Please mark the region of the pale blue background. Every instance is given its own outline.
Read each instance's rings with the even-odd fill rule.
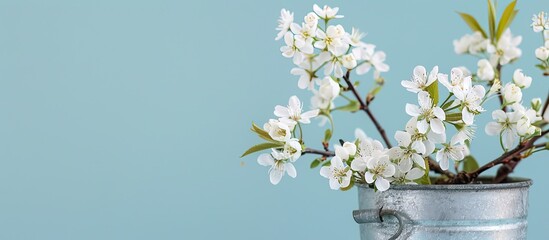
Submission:
[[[286,103],[292,93],[308,100],[308,92],[297,89],[297,79],[289,74],[291,63],[280,55],[278,48],[283,43],[274,41],[276,21],[281,7],[296,11],[296,19],[301,19],[312,7],[313,1],[103,1],[0,1],[0,239],[358,239],[358,227],[352,219],[351,212],[357,206],[356,191],[340,192],[330,190],[327,181],[308,168],[310,156],[298,160],[298,179],[284,178],[277,187],[269,183],[266,168],[256,164],[256,155],[242,159],[238,158],[244,149],[257,142],[258,138],[248,131],[251,121],[262,123],[272,116],[273,106]],[[485,16],[485,1],[354,1],[319,1],[340,7],[348,30],[353,25],[369,33],[365,41],[373,43],[386,52],[392,71],[387,74],[387,86],[372,107],[390,133],[402,128],[408,118],[404,112],[404,103],[416,101],[414,96],[398,86],[400,81],[409,77],[414,66],[420,64],[430,67],[436,64],[445,72],[458,65],[474,66],[477,62],[471,57],[454,55],[451,41],[469,31],[454,11],[459,10]],[[517,175],[532,177],[535,181],[531,194],[529,235],[533,239],[540,239],[547,231],[549,154],[540,154],[517,167]],[[520,12],[513,26],[514,32],[523,35],[524,57],[516,64],[535,78],[535,87],[526,91],[526,97],[544,96],[549,86],[549,79],[543,79],[534,67],[533,50],[541,44],[540,37],[529,29],[531,14],[541,10],[549,11],[549,0],[519,1]],[[335,138],[351,138],[354,127],[362,127],[373,137],[379,137],[362,112],[352,115],[336,114],[337,130]],[[500,152],[496,138],[486,137],[481,126],[474,151],[484,163]],[[319,128],[314,123],[306,128],[310,145],[318,147]],[[370,85],[368,74],[362,87]]]

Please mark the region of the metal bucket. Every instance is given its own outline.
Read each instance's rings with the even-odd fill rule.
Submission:
[[[514,178],[509,183],[497,184],[438,185],[405,185],[393,186],[385,192],[376,192],[367,186],[358,186],[359,204],[359,210],[353,211],[353,217],[360,226],[361,240],[412,239],[428,240],[433,239],[513,239],[511,240],[526,239],[528,198],[528,191],[532,181],[528,179]]]

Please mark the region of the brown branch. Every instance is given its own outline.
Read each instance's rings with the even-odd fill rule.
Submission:
[[[468,172],[461,172],[456,175],[454,179],[451,180],[451,183],[464,184],[473,182],[480,174],[489,169],[497,165],[511,162],[514,158],[516,163],[517,163],[521,160],[516,160],[521,158],[521,153],[525,152],[534,147],[534,148],[542,145],[538,144],[534,144],[538,139],[549,133],[549,130],[544,130],[540,136],[533,137],[533,138],[525,142],[520,143],[517,147],[512,150],[505,153],[499,157],[492,161],[482,166],[474,172],[466,173]],[[505,177],[501,176],[496,176],[497,179],[505,179]],[[513,169],[510,169],[509,173],[517,166],[514,163]],[[502,173],[506,171],[503,169]]]
[[[447,170],[443,170],[437,162],[435,161],[430,157],[428,157],[429,169],[429,170],[439,174],[444,175],[450,178],[454,178],[455,176],[453,173]]]
[[[391,148],[393,146],[392,145],[389,140],[384,129],[380,124],[372,113],[368,106],[363,100],[358,92],[350,80],[350,74],[351,70],[348,70],[343,78],[347,84],[349,89],[353,94],[359,103],[360,105],[360,109],[364,111],[368,116],[371,120],[380,134],[387,148]]]
[[[549,92],[548,95],[545,101],[542,111],[541,116],[543,117],[545,114],[549,105]]]
[[[310,148],[306,148],[303,152],[302,150],[302,155],[309,154],[316,154],[320,155],[324,157],[328,157],[335,156],[335,153],[330,151],[324,151]]]
[[[501,110],[504,110],[502,111],[507,112],[507,108],[508,107],[504,106],[504,99],[502,93],[502,89],[500,89],[499,92],[498,97],[500,102]],[[496,68],[498,75],[499,81],[500,79],[500,83],[502,86],[503,89],[503,84],[501,76],[501,73],[502,65],[500,65],[499,62]]]

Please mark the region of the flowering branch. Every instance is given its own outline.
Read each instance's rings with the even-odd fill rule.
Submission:
[[[549,130],[545,130],[540,135],[520,144],[515,148],[492,161],[482,166],[475,171],[470,173],[464,171],[457,174],[450,182],[460,184],[470,183],[474,182],[479,175],[485,171],[497,165],[509,162],[510,161],[515,158],[520,159],[520,154],[533,148],[545,147],[545,144],[534,144],[538,139],[549,133]],[[498,176],[495,178],[503,180],[505,178],[502,176]]]
[[[389,140],[384,129],[377,120],[370,110],[368,104],[365,103],[360,96],[360,95],[350,80],[350,74],[351,70],[348,70],[343,78],[348,86],[347,89],[351,91],[356,98],[360,105],[360,109],[366,112],[366,113],[371,120],[382,137],[385,143],[388,148],[393,148]],[[452,179],[455,175],[449,171],[442,169],[438,163],[434,161],[430,156],[428,159],[429,169],[434,172],[440,174],[444,175]]]

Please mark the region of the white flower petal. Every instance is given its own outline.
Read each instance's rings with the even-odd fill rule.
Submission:
[[[485,130],[486,134],[492,136],[499,135],[503,129],[501,125],[502,124],[500,124],[496,122],[490,122],[486,125]]]
[[[425,171],[419,168],[412,168],[405,176],[405,178],[409,180],[415,180],[421,178],[425,173]]]
[[[257,161],[260,165],[265,166],[272,166],[274,164],[274,160],[271,155],[272,154],[262,154],[258,157]]]
[[[383,192],[389,189],[390,185],[389,181],[385,179],[382,177],[378,177],[375,182],[375,185],[378,190]]]
[[[397,140],[399,146],[402,146],[407,147],[410,145],[411,141],[411,136],[409,133],[402,131],[397,131],[395,134],[395,140]]]
[[[420,115],[421,113],[420,109],[417,105],[409,104],[407,102],[406,107],[406,113],[411,116],[416,117]]]
[[[341,185],[339,183],[337,179],[333,178],[332,177],[329,181],[330,188],[333,190],[337,190],[339,189]]]
[[[270,172],[270,181],[273,185],[277,185],[281,180],[282,177],[284,173],[284,170],[273,168],[272,168]]]
[[[326,178],[330,178],[331,176],[331,168],[328,166],[323,166],[320,170],[320,175]]]
[[[429,127],[429,123],[424,119],[419,121],[418,120],[417,126],[419,133],[425,134],[425,132],[426,134]]]
[[[289,176],[293,178],[294,178],[298,175],[297,174],[296,170],[293,164],[291,163],[286,163],[285,165],[285,169]]]
[[[445,132],[445,128],[444,125],[440,119],[434,118],[435,119],[431,119],[430,125],[433,132],[439,134],[441,134]]]

